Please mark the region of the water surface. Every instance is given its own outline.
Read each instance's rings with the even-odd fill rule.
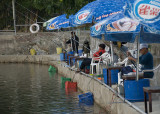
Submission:
[[[0,114],[59,114],[57,113],[64,114],[66,113],[69,114],[77,113],[82,114],[80,113],[87,114],[102,114],[106,113],[105,111],[96,104],[92,106],[82,105],[79,104],[78,95],[82,94],[83,93],[79,90],[75,91],[76,90],[69,91],[71,90],[64,90],[66,89],[61,86],[61,76],[56,73],[49,73],[48,70],[49,66],[45,65],[31,64],[0,64]]]

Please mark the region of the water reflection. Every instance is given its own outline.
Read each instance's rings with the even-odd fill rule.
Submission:
[[[83,93],[78,90],[72,89],[66,89],[61,87],[61,79],[56,72],[48,72],[48,67],[47,65],[27,64],[0,64],[0,113],[5,114],[16,114],[20,113],[25,114],[49,114],[66,113],[70,114],[77,113],[82,114],[80,113],[89,114],[97,113],[101,112],[101,114],[106,112],[95,104],[92,106],[79,105],[78,97],[77,96]]]

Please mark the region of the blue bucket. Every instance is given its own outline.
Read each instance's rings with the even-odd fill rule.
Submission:
[[[79,101],[79,103],[83,103],[87,105],[93,105],[94,103],[93,94],[90,92],[84,94],[78,95]]]
[[[74,54],[74,51],[70,51],[70,52],[67,53],[69,54]]]
[[[67,54],[65,53],[60,53],[60,60],[63,61],[67,60]]]
[[[149,79],[141,79],[137,81],[135,80],[125,80],[124,82],[124,86],[125,98],[130,101],[133,102],[140,101],[144,101],[144,96],[143,87],[149,87],[150,85]]]
[[[78,55],[81,56],[82,56],[83,50],[78,50]]]
[[[114,84],[118,83],[118,74],[119,70],[111,70],[111,83]],[[107,69],[103,69],[103,71],[104,83],[107,84]]]

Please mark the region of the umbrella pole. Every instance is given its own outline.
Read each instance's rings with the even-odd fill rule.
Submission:
[[[138,69],[139,71],[139,43],[140,33],[137,37],[137,63],[136,67],[137,65],[136,72],[136,78],[137,82],[139,80],[139,76],[138,73],[139,75]]]
[[[111,64],[113,64],[113,48],[112,41],[110,41],[111,53]]]

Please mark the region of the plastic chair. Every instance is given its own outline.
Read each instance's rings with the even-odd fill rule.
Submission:
[[[128,60],[128,58],[125,58],[122,62],[118,62],[114,64],[117,65],[123,65],[123,63],[126,67],[127,66]]]
[[[99,75],[100,70],[99,72],[100,67],[99,69],[101,63],[102,64],[103,63],[108,64],[109,61],[110,63],[111,56],[110,58],[110,54],[106,53],[104,53],[99,57],[93,57],[90,65],[90,70],[92,71],[90,71],[93,75],[94,73],[94,65],[96,68],[96,74]]]

